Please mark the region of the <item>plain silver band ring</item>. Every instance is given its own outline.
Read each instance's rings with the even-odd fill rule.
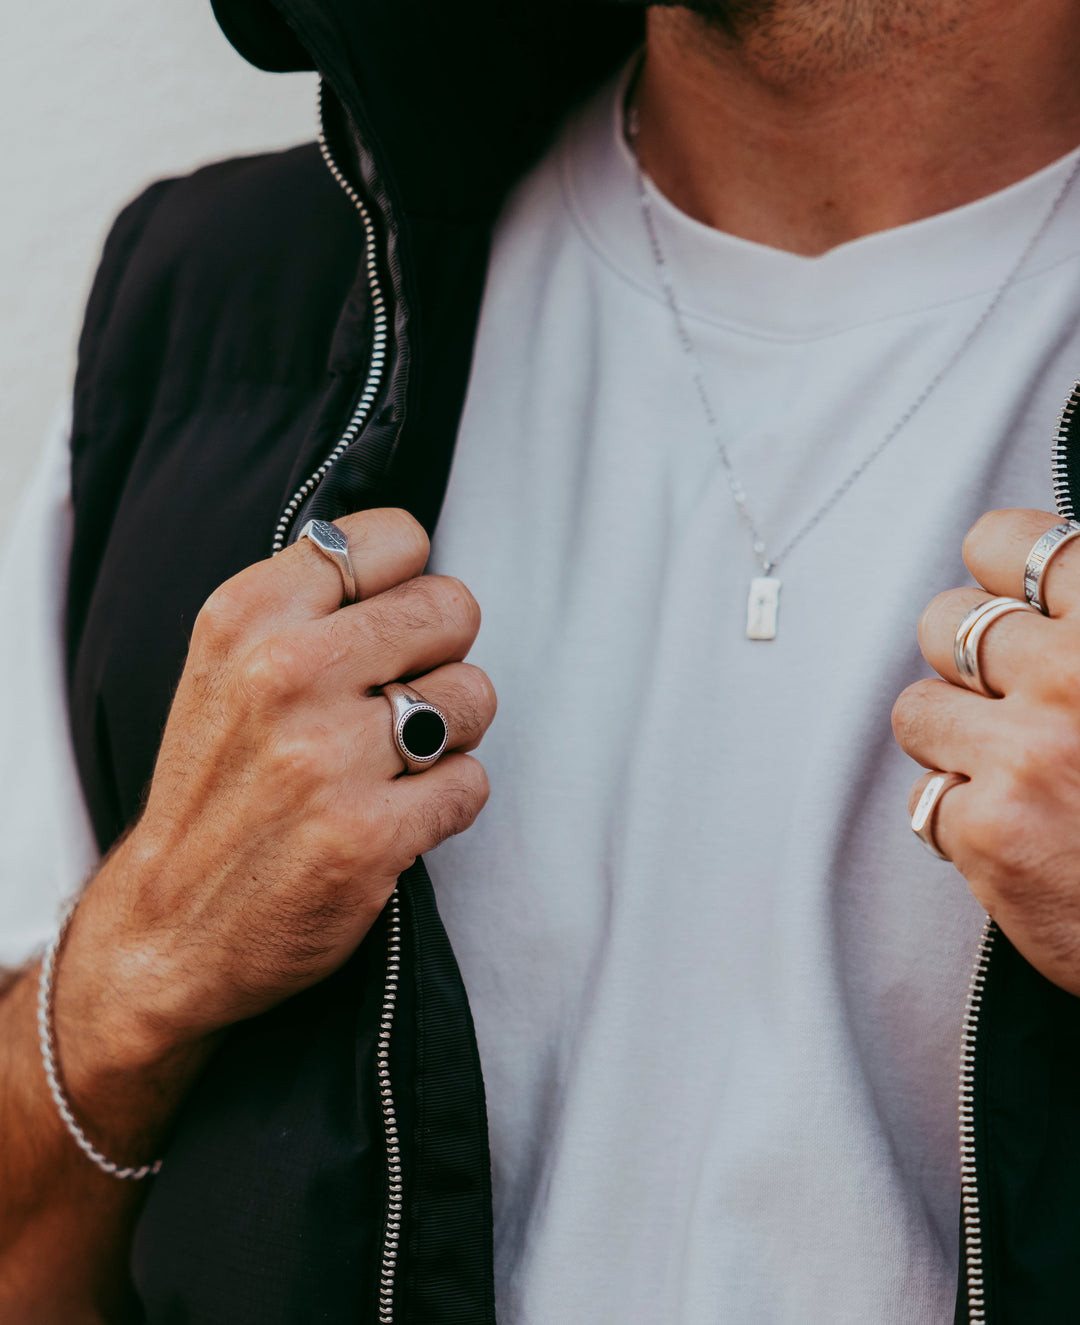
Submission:
[[[337,567],[341,575],[343,592],[342,605],[351,605],[358,600],[359,594],[354,570],[350,559],[348,538],[337,526],[329,522],[315,519],[308,521],[300,531],[297,540],[307,539]]]
[[[1046,616],[1050,614],[1042,592],[1043,581],[1050,562],[1065,544],[1080,535],[1080,523],[1068,520],[1049,529],[1037,540],[1028,556],[1024,571],[1024,592],[1026,601]]]
[[[952,863],[950,858],[939,848],[934,833],[934,822],[938,805],[947,791],[968,781],[966,777],[956,773],[944,772],[936,772],[927,783],[921,795],[911,819],[911,828],[927,850],[938,859]]]
[[[401,683],[391,683],[382,687],[382,693],[390,703],[392,714],[392,730],[394,746],[405,764],[406,772],[411,774],[421,772],[433,765],[445,751],[449,734],[449,728],[445,714],[416,691]]]
[[[964,616],[957,627],[954,643],[954,661],[958,672],[969,688],[987,697],[1002,698],[999,694],[989,688],[982,675],[979,657],[980,644],[987,629],[996,621],[1014,611],[1033,612],[1038,610],[1031,605],[1011,597],[994,597],[976,606]]]

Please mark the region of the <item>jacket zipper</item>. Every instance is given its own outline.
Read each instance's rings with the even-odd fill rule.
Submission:
[[[386,971],[376,1052],[376,1071],[386,1157],[386,1196],[378,1280],[378,1325],[393,1325],[396,1270],[400,1244],[403,1207],[403,1177],[401,1153],[390,1068],[390,1048],[400,972],[401,936],[401,898],[395,889],[386,907],[387,929]],[[387,306],[379,278],[375,228],[367,205],[336,162],[327,140],[324,118],[323,87],[320,83],[318,145],[325,164],[360,216],[365,236],[365,270],[373,314],[372,350],[367,375],[359,398],[346,427],[334,448],[289,500],[277,524],[272,545],[273,556],[284,548],[291,526],[303,504],[339,458],[357,438],[369,418],[385,376],[389,320]]]
[[[369,417],[385,376],[388,333],[388,311],[379,278],[376,233],[367,205],[336,163],[327,141],[324,121],[323,90],[320,83],[318,148],[331,174],[359,213],[365,236],[365,268],[374,321],[371,357],[364,386],[347,426],[333,450],[299,488],[285,507],[275,530],[271,554],[279,553],[285,546],[291,524],[304,503],[338,459],[356,439]]]
[[[1069,483],[1068,464],[1068,453],[1071,432],[1076,421],[1075,417],[1080,406],[1080,382],[1076,382],[1071,390],[1061,413],[1052,452],[1052,477],[1055,500],[1059,514],[1066,519],[1076,519],[1075,507]]]
[[[971,1325],[978,1325],[986,1321],[981,1212],[979,1202],[975,1122],[974,1077],[978,1029],[987,972],[997,932],[996,926],[988,918],[981,934],[971,979],[963,1023],[959,1087],[959,1113],[962,1221],[966,1276],[968,1320]]]
[[[976,1145],[974,1081],[979,1023],[987,974],[998,929],[989,918],[984,926],[977,950],[963,1023],[959,1093],[962,1222],[965,1257],[969,1325],[979,1325],[986,1320],[982,1224],[979,1200]],[[1080,405],[1080,382],[1076,382],[1070,392],[1060,416],[1052,451],[1051,473],[1056,506],[1064,519],[1076,519],[1076,512],[1070,487],[1068,457],[1071,434]]]
[[[403,1203],[403,1189],[401,1156],[390,1070],[390,1045],[400,969],[401,928],[400,898],[396,889],[388,904],[386,973],[376,1056],[378,1086],[384,1129],[387,1175],[387,1193],[379,1278],[379,1325],[393,1325],[395,1277],[400,1244]]]

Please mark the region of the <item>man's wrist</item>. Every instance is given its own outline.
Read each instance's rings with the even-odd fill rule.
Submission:
[[[68,933],[56,957],[52,983],[51,1018],[55,1063],[62,1089],[75,1116],[93,1144],[118,1162],[140,1164],[152,1157],[168,1123],[216,1043],[218,1036],[182,1037],[155,1012],[153,991],[161,973],[147,974],[148,954],[133,949],[113,920],[111,900],[96,880],[77,908]]]

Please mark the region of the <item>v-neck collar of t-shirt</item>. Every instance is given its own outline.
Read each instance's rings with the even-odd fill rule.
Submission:
[[[679,210],[649,181],[657,227],[678,300],[686,315],[749,334],[788,340],[809,340],[981,295],[990,298],[1027,246],[1075,161],[1075,151],[1006,188],[974,202],[931,217],[844,243],[817,257],[806,257],[743,239],[705,225]],[[629,68],[600,92],[563,140],[561,171],[568,207],[587,240],[613,269],[658,301],[663,301],[642,218],[633,158],[623,133],[622,109]],[[1016,279],[1027,280],[1080,253],[1080,186],[1079,182]]]

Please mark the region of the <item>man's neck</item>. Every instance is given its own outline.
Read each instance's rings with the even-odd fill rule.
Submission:
[[[812,256],[860,236],[923,218],[978,199],[1031,174],[1080,144],[1080,5],[1071,0],[937,0],[916,4],[914,0],[749,0],[729,6],[762,14],[721,23],[680,8],[651,9],[645,63],[638,89],[641,161],[660,189],[680,208],[706,224],[766,245]]]

